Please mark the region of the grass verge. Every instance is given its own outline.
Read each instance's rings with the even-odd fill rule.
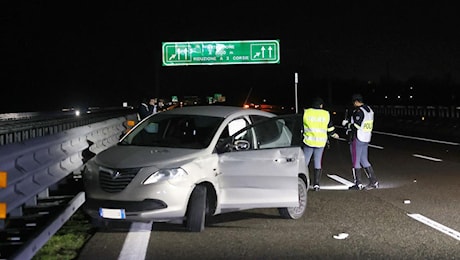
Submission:
[[[77,258],[81,249],[94,233],[94,229],[86,215],[81,210],[77,210],[70,218],[48,241],[35,255],[31,260],[72,260]]]

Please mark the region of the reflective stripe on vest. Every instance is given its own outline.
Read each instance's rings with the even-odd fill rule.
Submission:
[[[321,109],[310,108],[305,110],[304,111],[303,119],[304,133],[304,137],[303,142],[307,145],[313,147],[324,147],[327,141],[328,137],[327,135],[328,125],[330,119],[330,115],[328,111]]]

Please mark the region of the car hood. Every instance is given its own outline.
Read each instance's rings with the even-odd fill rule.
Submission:
[[[203,155],[206,150],[175,148],[155,147],[125,146],[118,145],[109,148],[97,154],[94,159],[97,164],[108,167],[115,168],[131,168],[152,166],[163,167],[167,166],[170,167],[180,166],[186,162]]]

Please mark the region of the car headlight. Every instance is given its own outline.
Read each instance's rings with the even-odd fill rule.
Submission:
[[[180,178],[187,175],[187,172],[181,168],[174,168],[170,169],[161,169],[157,171],[151,175],[145,180],[144,180],[143,184],[149,184],[156,183],[160,181],[169,180],[173,179]]]

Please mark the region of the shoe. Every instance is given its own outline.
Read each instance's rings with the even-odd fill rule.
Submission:
[[[377,180],[376,182],[368,184],[366,187],[366,190],[377,189],[379,185],[379,183]]]
[[[362,190],[364,189],[364,185],[362,184],[356,184],[354,185],[349,187],[349,190]]]
[[[319,191],[320,190],[320,186],[318,185],[314,185],[313,189],[315,190],[313,191]]]

